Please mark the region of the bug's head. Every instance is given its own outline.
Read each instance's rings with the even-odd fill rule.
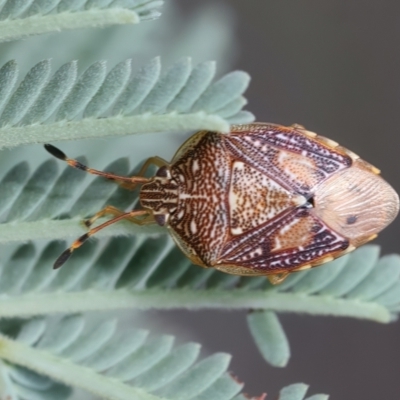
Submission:
[[[178,198],[178,186],[172,178],[169,170],[167,166],[162,166],[157,172],[155,176],[147,183],[143,184],[140,193],[140,200],[142,207],[151,210],[154,216],[156,223],[164,227],[168,222],[170,214],[176,210]]]
[[[399,198],[393,188],[378,175],[379,171],[360,160],[356,160],[352,167],[344,170],[328,179],[319,186],[314,197],[314,212],[320,218],[331,228],[348,239],[356,247],[373,239],[377,234],[394,220],[399,210]]]

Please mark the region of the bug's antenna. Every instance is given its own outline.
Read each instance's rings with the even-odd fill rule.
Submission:
[[[110,225],[123,219],[125,219],[143,215],[150,213],[148,210],[134,210],[129,212],[128,212],[118,216],[96,227],[91,229],[86,233],[78,238],[77,240],[73,242],[71,246],[62,253],[55,262],[53,266],[54,269],[58,269],[68,260],[71,255],[73,251],[80,247],[86,240],[92,236],[97,232],[102,229]]]
[[[105,172],[90,168],[84,165],[77,160],[68,158],[63,152],[54,146],[50,144],[45,144],[44,147],[50,154],[59,159],[66,162],[69,165],[74,168],[82,170],[91,174],[101,176],[107,179],[114,180],[125,183],[135,184],[141,183],[145,183],[149,182],[149,179],[144,177],[139,176],[127,177],[116,175],[111,173]]]

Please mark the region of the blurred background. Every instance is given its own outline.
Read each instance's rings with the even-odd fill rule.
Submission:
[[[54,69],[71,59],[79,59],[80,72],[97,59],[108,59],[110,67],[131,56],[134,68],[161,54],[164,68],[182,56],[191,55],[195,63],[207,60],[217,60],[219,74],[235,69],[247,71],[253,78],[246,95],[249,102],[247,109],[256,114],[257,120],[285,124],[299,123],[311,130],[335,140],[382,170],[383,177],[400,192],[400,139],[399,134],[400,94],[400,3],[394,0],[363,2],[352,0],[325,2],[318,0],[288,1],[203,0],[197,3],[184,0],[167,0],[160,20],[132,26],[44,35],[0,46],[0,64],[16,57],[23,73],[44,58],[52,57]],[[183,340],[202,342],[206,352],[224,351],[233,354],[231,369],[246,385],[244,390],[253,395],[268,391],[268,399],[274,399],[281,387],[294,382],[304,382],[311,385],[311,393],[329,393],[334,400],[372,399],[398,400],[400,396],[400,322],[385,325],[341,318],[328,318],[293,315],[280,315],[292,348],[292,357],[287,368],[279,369],[268,366],[258,352],[249,334],[244,313],[211,311],[193,312],[149,312],[143,320],[144,327],[157,327],[164,333],[176,334]],[[180,134],[168,135],[150,135],[98,141],[63,142],[62,148],[73,157],[84,153],[91,165],[102,168],[117,157],[128,156],[137,162],[156,154],[168,160],[186,136]],[[28,160],[33,168],[43,161],[44,155],[41,145],[3,151],[2,162]],[[382,253],[399,252],[400,217],[375,241],[382,245]]]

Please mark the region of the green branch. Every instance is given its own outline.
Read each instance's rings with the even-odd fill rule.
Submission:
[[[45,143],[53,141],[82,139],[87,138],[95,138],[124,136],[133,134],[144,133],[180,131],[184,131],[202,129],[221,132],[229,132],[229,123],[219,116],[202,112],[187,114],[180,114],[173,113],[161,115],[149,114],[151,113],[134,116],[120,116],[105,118],[86,118],[82,120],[68,122],[64,121],[42,125],[33,125],[18,127],[5,127],[0,129],[0,149],[4,147],[15,147],[22,144]]]
[[[56,32],[67,29],[76,29],[90,27],[101,27],[118,24],[134,24],[140,22],[140,18],[137,13],[131,10],[116,8],[111,8],[104,10],[90,10],[79,12],[67,12],[56,14],[51,14],[43,16],[35,15],[27,18],[15,19],[8,19],[0,22],[0,42],[14,40],[31,35],[42,34],[52,32]]]
[[[38,373],[41,373],[71,386],[81,388],[99,396],[104,399],[133,400],[161,400],[161,398],[148,393],[142,389],[129,386],[113,378],[96,373],[92,369],[80,366],[64,358],[55,356],[46,351],[35,349],[2,336],[0,336],[0,358],[21,366],[26,367]]]
[[[16,222],[0,224],[0,243],[21,242],[25,242],[33,239],[37,239],[53,240],[70,238],[75,239],[87,231],[80,219],[69,219],[67,220],[44,220],[28,222]],[[96,238],[114,236],[122,236],[143,234],[147,235],[152,234],[166,233],[166,230],[161,228],[157,225],[140,226],[127,222],[123,221],[116,224],[112,225],[106,229],[100,231],[96,234]]]
[[[199,290],[181,289],[171,290],[150,289],[139,291],[116,290],[112,291],[94,291],[58,293],[30,294],[0,299],[0,317],[37,315],[60,312],[66,312],[70,313],[97,310],[126,309],[205,309],[228,309],[233,310],[260,309],[281,312],[290,312],[305,313],[315,315],[327,315],[365,319],[383,323],[389,323],[391,318],[390,313],[384,306],[370,302],[357,300],[336,298],[328,296],[289,293],[267,292],[259,290]]]

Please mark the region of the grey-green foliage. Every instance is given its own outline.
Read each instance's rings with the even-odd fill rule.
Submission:
[[[276,314],[272,311],[255,311],[248,314],[248,324],[250,331],[259,350],[265,359],[272,365],[278,367],[285,367],[289,361],[290,355],[290,351],[289,344],[282,326]]]
[[[304,312],[316,315],[335,315],[369,319],[381,322],[387,322],[396,317],[400,309],[400,256],[390,255],[379,258],[379,246],[369,245],[317,269],[293,274],[283,285],[271,286],[265,278],[248,278],[224,274],[212,269],[205,269],[192,265],[173,244],[166,234],[154,238],[143,236],[122,237],[89,242],[73,254],[67,266],[56,272],[50,271],[56,257],[69,245],[65,242],[49,242],[43,249],[31,244],[20,245],[0,266],[1,276],[0,295],[12,295],[13,299],[0,300],[0,316],[32,315],[56,312],[110,309],[122,307],[144,309],[151,308],[168,309],[185,307],[190,309],[201,308],[259,309],[249,316],[250,329],[262,354],[272,365],[283,366],[287,363],[290,353],[288,342],[275,312]]]
[[[8,400],[45,400],[62,400],[70,398],[72,392],[72,388],[57,382],[45,376],[35,373],[28,369],[12,365],[7,366],[3,365],[0,368],[8,382],[3,391],[5,391],[9,397],[4,398]]]
[[[0,42],[18,39],[25,36],[54,32],[66,29],[71,29],[133,23],[157,18],[161,15],[158,9],[163,5],[163,0],[1,0],[0,5]]]
[[[328,400],[329,396],[322,394],[313,395],[313,396],[305,398],[306,394],[308,390],[308,386],[299,382],[298,384],[293,384],[286,387],[281,390],[278,400]]]
[[[9,20],[26,18],[34,16],[52,15],[60,13],[85,11],[90,10],[97,10],[117,8],[120,9],[133,9],[140,15],[147,16],[148,12],[153,9],[162,5],[163,1],[135,0],[124,1],[106,0],[3,0],[0,6],[0,20]]]
[[[0,290],[20,296],[33,296],[44,292],[48,294],[61,290],[65,292],[108,291],[135,291],[145,287],[154,299],[153,303],[137,303],[138,308],[156,307],[174,308],[179,307],[181,293],[187,296],[189,292],[193,297],[190,307],[208,307],[212,301],[220,307],[264,309],[269,311],[255,312],[249,316],[250,329],[262,354],[274,366],[285,366],[290,356],[289,343],[274,311],[295,311],[326,315],[346,315],[386,322],[400,311],[400,261],[397,255],[386,256],[379,259],[379,246],[366,246],[325,266],[311,270],[293,274],[281,285],[271,286],[264,277],[250,278],[227,275],[211,269],[206,270],[192,265],[171,242],[165,234],[153,239],[137,234],[138,228],[131,224],[120,224],[116,227],[123,225],[125,235],[130,232],[136,235],[88,243],[75,253],[67,266],[56,273],[50,272],[52,263],[68,244],[67,242],[51,242],[42,250],[31,244],[18,248],[12,256],[2,264],[2,284]],[[67,221],[66,216],[82,218],[91,215],[106,205],[113,205],[121,209],[129,209],[137,204],[137,191],[131,192],[101,178],[83,183],[84,173],[63,165],[58,161],[47,159],[29,176],[26,163],[19,163],[6,174],[0,184],[0,189],[5,195],[2,203],[3,221],[15,223],[24,220],[34,224],[43,221],[46,230],[50,229],[48,219],[63,215],[63,221],[54,220],[55,237],[63,237],[63,230],[59,228]],[[16,309],[6,304],[2,308],[0,303],[0,315],[36,314],[71,309],[67,296],[62,303],[51,309],[30,309],[16,303]],[[105,169],[124,175],[134,175],[140,167],[131,168],[127,159],[121,158],[108,165]],[[77,306],[74,302],[73,310],[80,311],[93,308],[89,301]],[[233,297],[230,302],[217,301],[225,297],[227,290]],[[170,306],[165,299],[156,303],[160,295],[169,296]],[[263,298],[267,301],[260,306],[259,298]],[[9,233],[10,226],[6,223],[5,231]],[[40,235],[39,229],[35,229],[35,234]],[[78,224],[76,220],[71,220],[71,224]]]
[[[76,384],[76,375],[80,375],[83,379],[78,381],[78,386],[90,392],[95,393],[100,390],[107,392],[109,388],[113,388],[112,399],[123,400],[133,399],[207,400],[227,400],[244,398],[240,393],[244,385],[228,373],[230,358],[229,354],[217,353],[199,360],[200,346],[197,342],[175,345],[173,336],[153,336],[148,331],[135,329],[117,329],[117,321],[113,319],[104,320],[85,318],[79,315],[71,315],[66,317],[49,319],[37,318],[28,321],[14,320],[3,320],[0,325],[1,333],[10,339],[0,336],[0,355],[8,360],[18,360],[19,366],[12,363],[0,365],[1,376],[8,383],[2,390],[2,395],[11,400],[33,400],[38,399],[59,400],[66,399],[70,393],[69,388],[39,374],[38,370],[53,378],[61,379],[68,384]],[[307,390],[307,385],[298,384],[282,389],[280,396],[281,400],[302,400]]]
[[[122,224],[103,231],[103,235],[126,234],[122,239],[114,237],[90,242],[75,252],[67,267],[52,272],[52,263],[70,241],[27,241],[36,238],[73,239],[80,230],[78,220],[109,204],[125,209],[137,204],[137,195],[100,179],[89,180],[82,172],[63,166],[60,161],[47,158],[41,152],[35,159],[33,146],[27,146],[26,158],[14,158],[20,148],[2,154],[0,189],[0,241],[8,244],[0,246],[0,317],[27,317],[62,312],[68,316],[52,320],[32,318],[26,322],[1,320],[2,331],[18,341],[0,337],[0,396],[12,399],[62,399],[68,397],[72,386],[82,388],[106,398],[156,400],[159,394],[171,399],[222,400],[247,398],[240,392],[242,385],[226,373],[229,355],[217,354],[197,363],[199,345],[191,343],[174,348],[171,336],[147,337],[144,331],[116,329],[116,322],[106,320],[100,324],[70,314],[74,312],[126,308],[181,308],[182,304],[191,309],[212,307],[254,309],[249,318],[250,329],[263,356],[273,365],[284,366],[290,355],[288,342],[276,312],[304,312],[350,316],[386,322],[400,311],[398,257],[378,258],[376,247],[369,247],[344,259],[346,266],[328,265],[314,271],[294,275],[281,287],[271,287],[264,278],[241,278],[195,267],[183,256],[166,235],[147,236],[148,230]],[[151,46],[153,36],[171,38],[167,28],[162,34],[154,35],[137,51],[142,38],[138,30],[129,42],[123,34],[110,45],[108,30],[89,45],[88,35],[58,43],[53,39],[17,45],[20,57],[41,57],[29,62],[29,67],[42,58],[57,57],[58,48],[69,58],[58,57],[57,66],[81,53],[86,70],[82,73],[76,61],[67,62],[53,73],[48,60],[40,61],[24,77],[15,61],[6,62],[0,70],[0,148],[47,141],[139,133],[207,129],[227,132],[230,123],[251,122],[254,116],[242,109],[246,103],[243,93],[250,79],[246,73],[235,71],[214,82],[215,66],[214,62],[203,62],[193,67],[189,58],[182,59],[162,73],[158,57],[138,68],[137,64],[160,52]],[[41,33],[81,27],[133,23],[158,17],[161,0],[0,0],[0,41]],[[207,54],[209,43],[220,53],[229,46],[221,45],[225,13],[216,13],[214,3],[206,14],[199,13],[198,20],[180,36],[175,49],[164,50],[171,58],[184,48],[190,53],[201,46],[200,54]],[[135,63],[125,60],[108,71],[102,56],[93,57],[100,42],[112,48],[111,62],[135,55]],[[108,156],[106,169],[120,174],[135,174],[127,159]],[[308,388],[303,383],[282,389],[279,400],[304,400]],[[95,154],[100,158],[99,145],[90,148],[80,147],[78,155]],[[123,42],[136,43],[122,57],[119,53]],[[307,400],[326,400],[326,395],[313,395]],[[2,53],[5,61],[12,47],[9,43]],[[202,39],[193,45],[193,33]],[[43,56],[49,46],[55,54]],[[66,386],[36,372],[64,382]],[[22,62],[22,71],[28,70],[28,64]]]
[[[50,60],[45,60],[34,66],[18,85],[18,67],[15,61],[11,61],[0,67],[0,94],[3,94],[0,105],[0,147],[11,147],[24,143],[41,143],[53,140],[93,137],[160,131],[168,131],[186,129],[214,128],[223,131],[229,129],[229,123],[243,123],[252,121],[254,117],[250,112],[240,110],[247,102],[242,96],[249,83],[249,75],[241,71],[235,71],[212,83],[216,70],[214,62],[204,62],[192,68],[190,58],[184,58],[172,65],[166,72],[162,74],[160,59],[154,58],[132,75],[131,68],[131,60],[123,61],[106,73],[106,62],[98,62],[91,65],[78,78],[77,63],[73,61],[64,65],[51,76]]]
[[[39,164],[39,166],[32,172],[26,162],[18,163],[8,171],[0,182],[0,214],[4,222],[19,221],[23,220],[30,221],[37,221],[51,218],[55,219],[62,215],[82,218],[93,214],[106,205],[111,205],[123,209],[134,206],[137,202],[138,191],[129,191],[120,187],[114,183],[99,177],[89,182],[82,182],[87,175],[83,172],[72,168],[51,157]],[[139,165],[131,169],[128,158],[120,158],[106,166],[105,170],[111,171],[116,174],[130,176],[138,172]],[[86,159],[78,156],[78,161],[86,164]],[[43,155],[47,158],[47,154],[43,149]]]

